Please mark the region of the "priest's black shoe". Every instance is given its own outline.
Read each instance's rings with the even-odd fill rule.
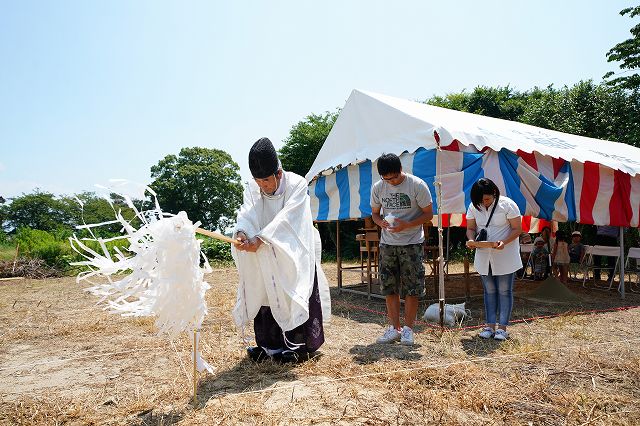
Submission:
[[[282,363],[300,363],[311,359],[311,354],[306,351],[300,351],[284,350],[280,355],[278,361]]]
[[[261,347],[258,346],[254,347],[248,347],[247,349],[247,353],[250,359],[255,362],[262,362],[268,359],[269,359],[269,357],[265,350]]]

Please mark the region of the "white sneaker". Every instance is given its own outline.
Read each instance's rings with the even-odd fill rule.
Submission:
[[[406,345],[410,346],[414,345],[414,333],[412,329],[407,326],[402,327],[400,342],[402,345]]]
[[[494,331],[490,327],[486,327],[477,335],[480,337],[486,339],[490,339],[488,338],[494,337]]]
[[[384,344],[391,343],[395,342],[401,339],[401,335],[400,331],[399,331],[392,326],[389,326],[388,328],[382,336],[378,338],[376,342]]]
[[[495,340],[502,340],[500,341],[506,340],[509,336],[508,332],[505,330],[500,329],[496,330],[494,337]]]

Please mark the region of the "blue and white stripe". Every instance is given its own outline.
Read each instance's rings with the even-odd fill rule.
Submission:
[[[484,152],[437,151],[421,148],[413,153],[405,153],[400,156],[404,170],[424,180],[431,191],[435,213],[465,213],[470,202],[470,188],[480,177],[487,177],[494,181],[502,193],[515,201],[522,214],[550,220],[575,220],[576,212],[573,187],[573,177],[570,163],[566,162],[557,176],[553,177],[553,165],[543,167],[544,171],[535,170],[513,152],[503,149],[499,153],[487,148]],[[322,175],[311,183],[310,190],[312,214],[315,220],[322,221],[360,219],[371,215],[370,200],[371,185],[380,179],[375,163],[368,160],[357,164],[353,164],[328,175]],[[439,155],[442,178],[443,204],[440,212],[437,201],[434,180],[436,173],[436,160]]]

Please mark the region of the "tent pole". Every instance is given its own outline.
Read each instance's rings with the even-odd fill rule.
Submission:
[[[444,283],[444,268],[443,245],[442,209],[442,193],[441,170],[441,150],[439,134],[434,130],[434,136],[437,148],[436,167],[436,178],[434,182],[437,194],[438,210],[438,250],[439,254],[438,263],[439,293],[439,308],[440,328],[444,327],[445,296]]]
[[[339,219],[336,222],[336,239],[337,261],[337,274],[338,290],[338,294],[340,294],[342,289],[342,264],[341,251],[340,238],[340,234]]]
[[[625,274],[624,269],[624,227],[620,226],[619,229],[620,253],[620,260],[618,261],[620,266],[619,270],[620,276],[620,286],[621,298],[624,299],[625,297],[625,283],[624,278]],[[614,271],[612,271],[612,276],[611,280],[613,283],[613,275]]]
[[[450,255],[450,234],[451,222],[449,219],[447,230],[447,235],[446,250],[447,272],[448,274],[448,270]]]

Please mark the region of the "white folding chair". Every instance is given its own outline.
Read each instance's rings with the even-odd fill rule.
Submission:
[[[594,288],[609,290],[613,287],[613,278],[615,275],[620,262],[620,248],[615,246],[603,246],[595,245],[590,247],[587,251],[585,266],[585,272],[583,280],[583,286],[587,289],[587,281],[591,272],[592,275]],[[616,261],[608,281],[608,286],[603,286],[596,282],[593,272],[596,270],[609,269],[609,266],[594,265],[594,256],[615,257]]]
[[[625,267],[625,274],[628,274],[629,289],[634,292],[640,292],[640,248],[630,248],[626,258]],[[632,279],[632,274],[636,276],[635,283]]]

